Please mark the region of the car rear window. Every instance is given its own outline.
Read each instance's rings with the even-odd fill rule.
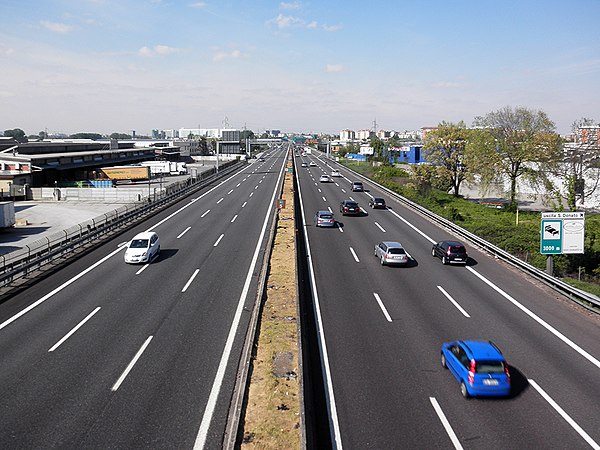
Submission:
[[[333,215],[331,214],[321,214],[320,217],[325,219],[329,219],[333,218]]]
[[[457,253],[466,253],[466,251],[465,247],[461,246],[452,246],[451,249],[452,252]]]
[[[504,362],[500,361],[477,361],[476,369],[477,373],[490,374],[501,373],[505,373],[505,367]]]
[[[355,202],[348,202],[347,201],[346,206],[351,207],[356,207],[359,205]]]
[[[403,255],[405,254],[405,250],[402,248],[390,248],[388,252],[390,253],[388,254]]]

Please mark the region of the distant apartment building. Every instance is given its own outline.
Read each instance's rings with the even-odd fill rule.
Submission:
[[[360,140],[369,140],[373,134],[373,131],[371,130],[359,130],[356,134],[356,138]]]
[[[377,132],[377,137],[382,140],[387,140],[391,138],[392,136],[392,131],[380,130],[378,131]]]
[[[215,128],[213,129],[205,129],[197,128],[193,129],[187,128],[180,128],[178,133],[181,139],[186,139],[191,136],[199,137],[214,138],[218,139],[221,135],[220,134],[220,129]]]
[[[163,130],[164,135],[166,139],[175,139],[179,137],[179,130],[169,129],[167,130]]]
[[[583,126],[578,128],[576,139],[578,143],[588,145],[594,146],[598,146],[600,139],[600,124],[595,126]]]
[[[437,127],[422,127],[421,130],[421,139],[424,140],[427,134],[432,131],[437,130]]]
[[[340,131],[340,141],[351,141],[355,139],[356,139],[356,134],[353,130],[347,129]]]

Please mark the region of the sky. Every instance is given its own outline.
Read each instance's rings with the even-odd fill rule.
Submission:
[[[573,122],[583,117],[600,121],[600,0],[416,1],[394,0],[294,0],[280,1],[258,0],[4,0],[0,1],[0,131],[19,127],[28,134],[93,132],[149,135],[153,129],[205,128],[247,128],[257,132],[275,128],[286,132],[337,133],[343,129],[378,129],[402,131],[462,120],[469,126],[474,118],[505,107],[524,107],[544,111],[556,125],[557,133],[569,133]]]

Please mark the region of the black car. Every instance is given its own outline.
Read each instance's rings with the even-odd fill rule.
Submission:
[[[386,203],[384,199],[379,197],[375,197],[371,199],[370,199],[368,203],[370,207],[374,209],[377,208],[386,209]]]
[[[455,263],[466,264],[468,259],[467,251],[464,245],[458,242],[452,241],[442,241],[433,245],[432,250],[432,256],[441,258],[443,264]]]
[[[358,215],[362,212],[357,202],[350,200],[345,200],[340,203],[340,212],[344,215]]]

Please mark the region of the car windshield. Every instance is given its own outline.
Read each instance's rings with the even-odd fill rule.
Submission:
[[[489,374],[504,373],[505,371],[505,367],[504,362],[500,361],[477,361],[476,369],[477,373]]]
[[[405,250],[402,248],[390,248],[388,252],[390,254],[400,255],[404,255],[405,254]]]
[[[147,248],[149,243],[150,242],[146,239],[135,239],[131,241],[130,248]]]

